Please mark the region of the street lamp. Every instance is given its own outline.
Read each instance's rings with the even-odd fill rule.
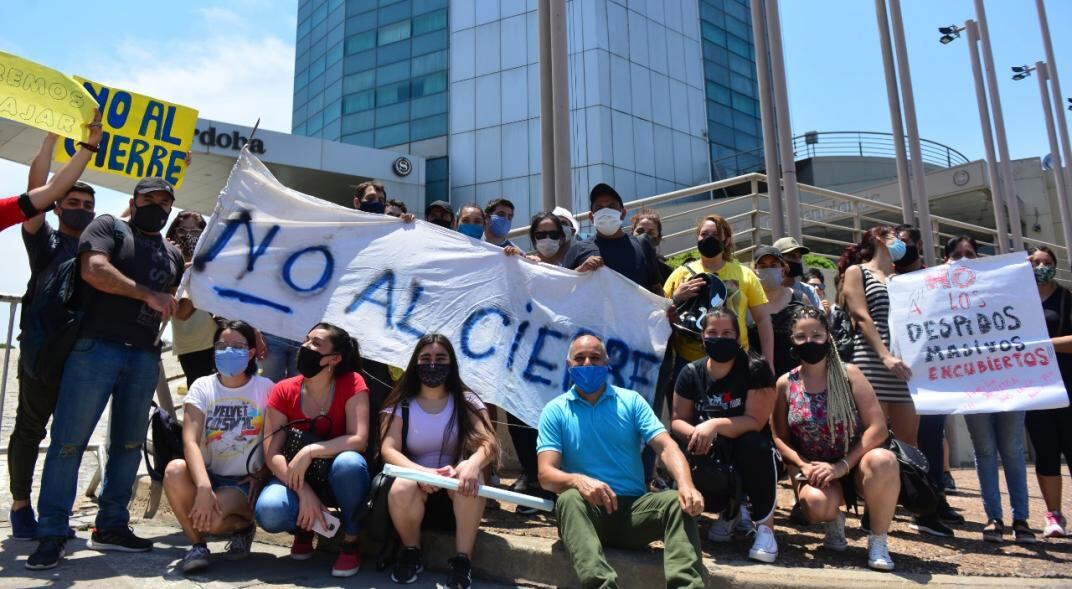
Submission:
[[[943,36],[938,40],[943,44],[947,44],[960,37],[960,33],[964,31],[964,27],[958,27],[954,25],[943,27],[939,27],[938,32]]]
[[[1032,71],[1036,69],[1035,67],[1026,65],[1021,66],[1015,66],[1011,67],[1012,72],[1014,72],[1012,79],[1016,81],[1022,80],[1030,76]]]

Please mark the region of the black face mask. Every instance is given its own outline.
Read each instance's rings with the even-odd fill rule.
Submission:
[[[827,357],[829,351],[830,343],[828,339],[826,342],[820,343],[809,341],[802,344],[791,344],[791,352],[804,363],[809,364],[814,364],[818,363]]]
[[[706,258],[714,258],[721,254],[724,250],[724,246],[723,241],[714,236],[707,236],[697,242],[697,247],[701,255]]]
[[[386,206],[382,201],[376,200],[370,201],[363,201],[360,203],[359,210],[370,213],[383,214]]]
[[[705,351],[710,358],[716,362],[723,363],[732,360],[736,355],[740,348],[740,344],[736,338],[704,338],[703,343]]]
[[[61,222],[67,227],[76,231],[81,231],[85,229],[95,216],[94,212],[83,209],[60,209],[60,216]]]
[[[452,227],[452,223],[450,220],[442,218],[437,218],[429,220],[430,223],[449,229],[453,228]]]
[[[803,264],[802,262],[798,262],[786,260],[788,267],[788,272],[787,276],[793,278],[802,277],[804,272]]]
[[[430,387],[437,387],[443,384],[446,380],[449,374],[450,368],[450,364],[441,364],[434,363],[430,364],[418,364],[418,376],[423,385]]]
[[[907,268],[916,262],[920,257],[918,248],[913,244],[906,244],[906,248],[905,253],[901,259],[894,263],[895,269],[903,269]]]
[[[322,354],[310,348],[302,346],[299,349],[296,362],[298,372],[307,379],[313,378],[323,371],[326,367],[321,365],[322,359],[329,354]]]
[[[136,228],[145,233],[157,233],[163,229],[166,223],[169,213],[161,205],[155,204],[149,204],[135,207],[131,218],[131,222]]]

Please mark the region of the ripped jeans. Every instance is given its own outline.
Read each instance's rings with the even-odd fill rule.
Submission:
[[[69,519],[76,494],[80,464],[91,436],[108,402],[112,399],[109,448],[95,526],[101,530],[124,528],[129,524],[128,505],[141,458],[141,447],[145,440],[149,406],[157,384],[159,368],[159,352],[94,338],[79,338],[66,362],[51,428],[51,441],[47,452],[38,504],[39,537],[66,537]]]

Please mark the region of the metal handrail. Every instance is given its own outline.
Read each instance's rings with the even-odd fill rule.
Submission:
[[[895,157],[895,138],[892,133],[864,131],[825,131],[804,133],[793,138],[793,149],[797,157],[833,156],[884,157]],[[969,163],[969,159],[956,149],[932,140],[920,139],[920,145],[923,162],[935,166],[946,168]]]

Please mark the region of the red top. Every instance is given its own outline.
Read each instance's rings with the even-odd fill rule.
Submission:
[[[326,441],[346,434],[346,422],[345,405],[349,399],[359,394],[368,394],[368,389],[361,375],[352,372],[335,378],[335,389],[334,398],[326,414],[327,419],[317,419],[315,423],[317,435]],[[300,375],[279,381],[272,389],[268,401],[268,406],[282,413],[288,421],[299,419],[310,419],[317,416],[305,415],[301,407],[301,386],[305,379]],[[295,429],[308,430],[310,423],[292,425]]]
[[[0,230],[2,230],[26,220],[26,218],[18,203],[19,196],[0,198]]]

